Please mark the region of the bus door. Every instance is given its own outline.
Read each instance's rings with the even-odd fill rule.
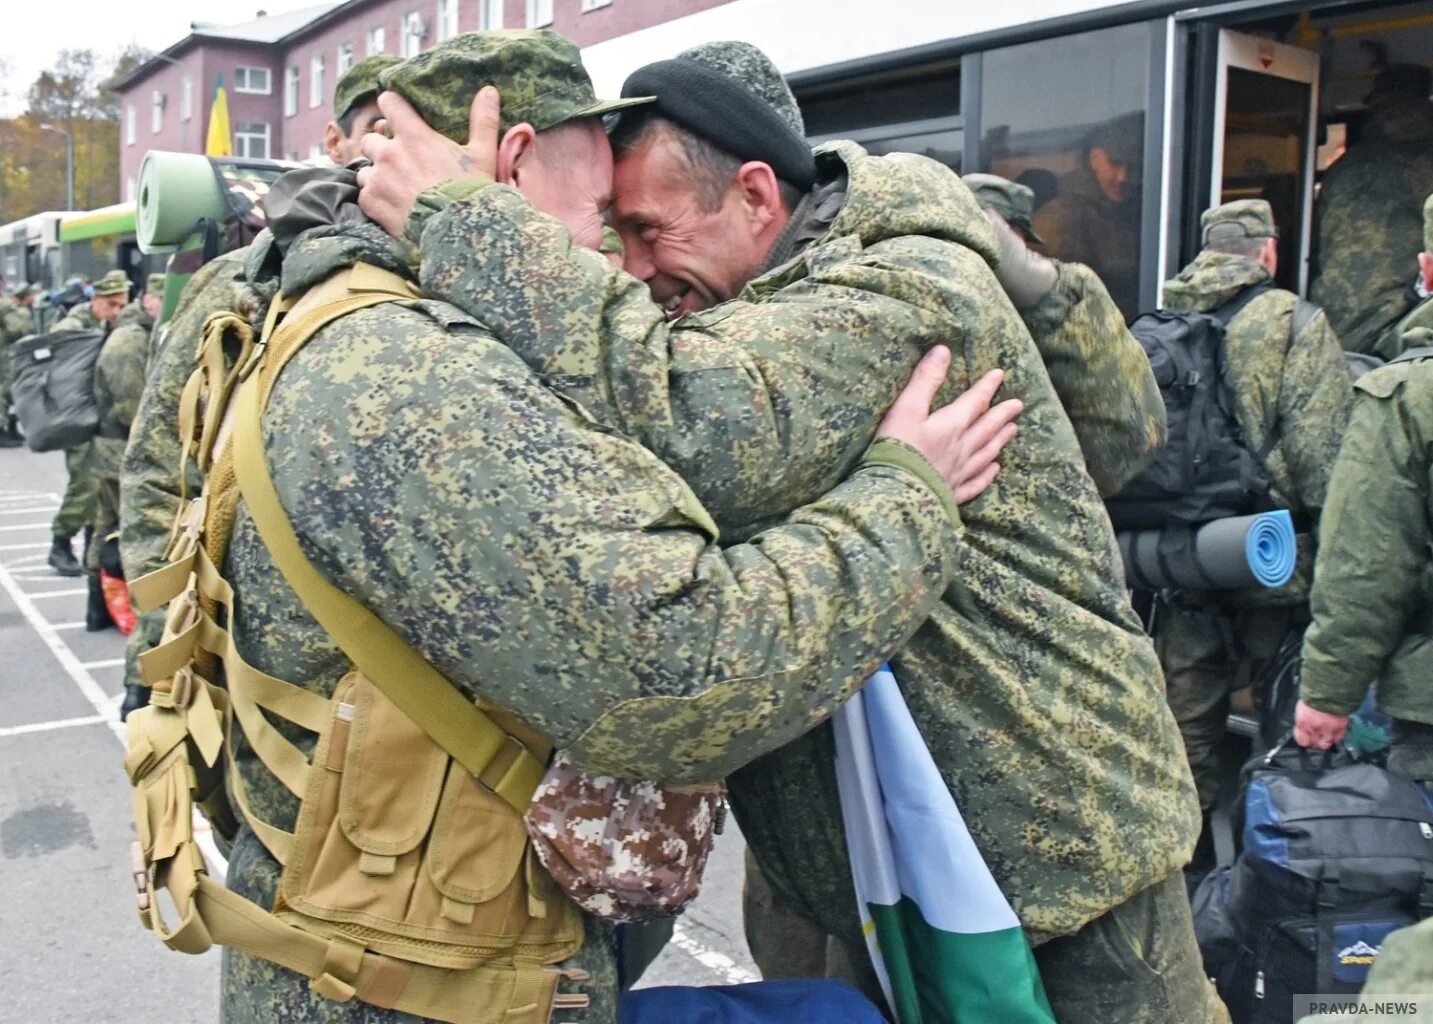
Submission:
[[[1261,198],[1270,202],[1280,231],[1277,285],[1304,294],[1308,285],[1320,61],[1317,53],[1223,28],[1219,33],[1213,111],[1213,152],[1209,206],[1238,199]]]

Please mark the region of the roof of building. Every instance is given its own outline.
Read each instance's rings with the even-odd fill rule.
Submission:
[[[249,21],[235,24],[192,22],[190,27],[193,35],[207,38],[262,43],[275,43],[342,4],[345,0],[329,0],[289,12],[270,15],[263,15]]]

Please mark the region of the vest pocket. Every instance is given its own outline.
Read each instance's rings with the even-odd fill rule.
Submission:
[[[343,933],[376,951],[435,966],[464,970],[508,953],[555,963],[581,943],[576,913],[556,913],[534,921],[524,861],[529,845],[522,817],[455,762],[362,675],[354,671],[340,683],[332,701],[333,714],[315,752],[290,860],[282,875],[278,912],[314,931]]]

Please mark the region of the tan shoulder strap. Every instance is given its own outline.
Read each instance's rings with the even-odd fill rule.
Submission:
[[[278,370],[324,325],[348,313],[381,302],[411,300],[416,295],[402,279],[371,267],[351,282],[348,295],[304,310],[296,306],[266,342],[257,371],[247,375],[238,388],[231,446],[240,493],[269,553],[299,599],[357,668],[455,760],[522,814],[545,771],[545,761],[496,724],[376,615],[325,579],[306,558],[275,489],[263,451],[261,416]]]

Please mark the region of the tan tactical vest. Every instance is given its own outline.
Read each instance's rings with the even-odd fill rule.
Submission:
[[[327,582],[304,556],[267,470],[259,423],[271,389],[288,360],[322,327],[347,313],[384,302],[411,302],[418,294],[398,276],[363,263],[334,276],[293,303],[275,300],[259,343],[245,320],[229,313],[210,317],[181,406],[182,482],[191,457],[207,472],[204,493],[182,505],[165,567],[131,584],[134,601],[142,610],[169,604],[163,642],[140,659],[152,705],[129,715],[126,769],[133,784],[137,832],[133,867],[141,920],[172,949],[199,954],[216,942],[310,977],[313,990],[338,1002],[354,999],[439,1020],[477,1024],[546,1024],[555,1008],[582,1008],[587,997],[555,994],[560,976],[584,981],[580,972],[555,969],[582,945],[581,916],[553,884],[532,853],[522,818],[551,754],[550,743],[499,710],[475,706],[369,610]],[[297,596],[353,663],[331,698],[260,672],[244,661],[226,627],[232,620],[236,595],[219,572],[240,494],[271,556]],[[193,833],[195,806],[225,835],[237,831],[228,800],[284,869],[272,914],[209,877]],[[285,832],[253,813],[233,757],[238,732],[268,770],[302,801],[295,832]],[[296,724],[320,737],[311,759],[274,727],[265,713]],[[167,889],[180,917],[171,925],[155,895]]]

